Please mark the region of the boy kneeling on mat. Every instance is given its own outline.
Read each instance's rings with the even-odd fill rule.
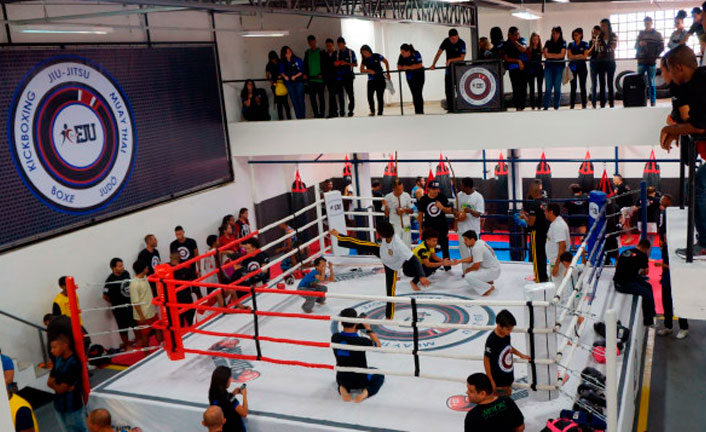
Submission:
[[[301,280],[298,286],[298,291],[306,291],[327,292],[327,288],[324,283],[334,281],[334,273],[332,263],[328,262],[329,274],[327,278],[326,271],[327,261],[322,257],[314,259],[314,269],[305,275]],[[325,304],[325,297],[308,296],[304,296],[305,301],[301,308],[307,313],[312,313],[315,302],[320,305]]]
[[[384,376],[379,374],[372,374],[337,371],[336,380],[340,394],[344,402],[354,401],[358,403],[376,394],[384,383]],[[362,326],[370,338],[358,335],[359,324],[342,322],[343,331],[333,334],[331,338],[331,343],[361,346],[380,346],[380,341],[367,323]],[[333,352],[336,358],[337,366],[343,367],[368,368],[365,351],[342,350],[333,348]],[[354,308],[348,308],[341,311],[340,316],[347,318],[362,318],[366,315],[358,316]],[[359,392],[354,398],[351,394],[354,390]]]

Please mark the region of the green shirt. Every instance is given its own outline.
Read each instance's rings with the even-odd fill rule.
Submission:
[[[317,49],[308,49],[305,53],[305,68],[310,82],[314,82],[323,83],[323,79],[318,77],[318,75],[322,75],[321,60],[321,51]]]

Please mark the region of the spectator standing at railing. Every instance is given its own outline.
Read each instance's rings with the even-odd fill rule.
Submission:
[[[684,10],[679,10],[676,15],[674,22],[675,30],[671,35],[668,43],[668,47],[670,50],[676,47],[685,43],[688,38],[688,31],[684,27],[684,20],[687,16],[687,12]]]
[[[527,89],[527,72],[525,63],[520,58],[521,54],[526,52],[527,47],[520,42],[520,33],[517,27],[513,26],[509,28],[507,39],[504,45],[503,56],[506,66],[509,71],[513,94],[513,105],[517,111],[523,111],[526,105]]]
[[[242,114],[244,119],[248,121],[265,121],[270,120],[269,107],[267,96],[264,90],[257,88],[253,80],[247,79],[243,89],[241,92]]]
[[[234,226],[227,222],[220,226],[218,230],[219,234],[218,241],[221,246],[229,246],[220,253],[230,256],[237,255],[235,251],[239,249],[239,245],[230,245],[238,238],[233,231],[233,227]]]
[[[296,119],[302,119],[306,117],[306,112],[304,90],[304,65],[302,60],[294,54],[291,48],[287,46],[283,46],[281,50],[280,67],[280,75],[286,85],[295,113]]]
[[[304,64],[304,73],[307,80],[312,110],[315,118],[323,118],[325,115],[325,89],[323,77],[322,51],[318,49],[316,39],[314,35],[309,35],[306,40],[310,48],[305,51]]]
[[[415,114],[424,114],[424,110],[423,89],[425,81],[425,72],[423,63],[421,53],[414,49],[413,45],[404,43],[400,47],[400,55],[397,64],[398,69],[405,72],[405,76],[411,92],[415,109]]]
[[[67,276],[61,276],[58,281],[58,284],[60,289],[60,293],[56,296],[52,305],[52,314],[56,316],[62,316],[71,317],[71,313],[69,305],[69,300],[67,288],[66,281]],[[78,296],[78,292],[76,296],[77,306],[80,310],[80,304]],[[83,319],[81,316],[80,319],[81,325],[83,325]],[[75,285],[76,290],[78,290],[78,284]]]
[[[389,62],[385,57],[377,53],[373,53],[371,47],[367,45],[363,45],[360,50],[362,59],[360,69],[361,73],[368,74],[367,91],[367,96],[370,110],[369,115],[374,117],[376,112],[375,105],[375,98],[377,98],[377,116],[383,115],[384,105],[383,97],[386,86],[386,79],[390,79],[389,68]],[[382,64],[384,64],[386,72],[383,72]]]
[[[638,63],[638,74],[643,75],[647,75],[648,92],[651,106],[655,106],[656,102],[656,87],[655,83],[656,69],[656,61],[659,56],[664,50],[664,40],[661,34],[653,28],[653,19],[648,15],[644,20],[645,29],[639,33],[635,43],[636,55]]]
[[[588,43],[583,40],[583,28],[577,28],[572,31],[572,41],[568,46],[567,57],[572,60],[569,64],[569,68],[573,75],[571,82],[570,105],[570,109],[574,109],[576,100],[577,84],[578,84],[580,91],[582,109],[587,108],[587,94],[586,83],[587,73],[586,60],[590,54],[591,49]]]
[[[158,240],[153,234],[148,234],[144,237],[145,247],[138,255],[137,259],[148,263],[148,276],[154,274],[154,268],[161,263],[161,257],[159,251],[157,250]],[[150,282],[153,295],[155,298],[157,294],[156,287],[156,283]]]
[[[177,252],[180,259],[180,263],[187,261],[199,256],[199,252],[197,244],[194,239],[186,237],[184,229],[181,225],[174,228],[176,239],[170,243],[170,254]],[[200,270],[196,262],[193,262],[189,267],[194,274],[193,280],[194,279],[200,276]],[[193,291],[198,296],[196,297],[201,298],[200,288],[199,290],[194,287]]]
[[[543,53],[544,57],[547,61],[545,67],[545,79],[546,83],[545,90],[543,108],[546,111],[549,107],[553,93],[553,108],[558,111],[561,100],[561,86],[565,67],[564,60],[566,56],[566,42],[564,41],[561,27],[557,26],[552,29],[551,38],[545,42]]]
[[[599,97],[601,109],[606,106],[606,84],[607,86],[607,101],[610,107],[614,107],[614,77],[617,65],[615,59],[615,51],[618,41],[617,35],[613,32],[611,22],[606,18],[600,21],[601,32],[596,41],[595,49],[597,53],[596,64],[598,72],[599,84]]]
[[[129,288],[130,298],[133,305],[132,310],[134,319],[138,326],[150,326],[158,320],[156,308],[152,303],[153,297],[147,278],[147,265],[144,261],[138,260],[133,263],[134,278],[130,283]],[[136,347],[143,348],[149,345],[149,340],[150,328],[135,331]],[[161,332],[156,332],[157,339],[161,341]],[[178,255],[172,253],[172,256],[176,256],[178,261]],[[184,291],[191,293],[188,289]]]
[[[386,198],[383,202],[385,215],[394,228],[395,234],[402,239],[407,246],[411,248],[411,238],[410,215],[414,213],[411,196],[404,190],[404,186],[400,180],[396,179],[393,184],[393,190],[383,198]]]
[[[702,135],[706,133],[706,67],[698,67],[696,58],[692,50],[685,46],[679,46],[667,54],[667,64],[671,80],[678,86],[679,104],[682,110],[688,117],[682,117],[682,123],[668,125],[662,129],[660,139],[661,147],[667,151],[671,150],[672,143],[678,140],[681,135]],[[706,258],[706,164],[702,163],[696,174],[696,199],[694,205],[695,218],[694,225],[697,235],[697,243],[693,248],[694,258],[701,259]],[[706,142],[697,140],[694,144],[701,157],[706,160]],[[682,257],[686,257],[686,249],[677,249],[676,254]],[[694,160],[687,163],[695,163]]]
[[[589,64],[591,81],[591,89],[590,98],[593,110],[597,105],[597,100],[598,94],[597,92],[599,80],[598,78],[599,70],[597,63],[599,54],[596,48],[600,45],[599,39],[601,31],[601,27],[596,25],[592,28],[590,47],[590,60]]]
[[[237,238],[241,238],[246,236],[251,233],[251,227],[249,221],[249,210],[246,208],[241,208],[238,214],[238,218],[235,223],[235,234]]]
[[[441,247],[444,260],[450,259],[448,233],[449,229],[448,222],[446,218],[446,214],[451,214],[453,209],[448,199],[444,194],[440,192],[440,183],[436,180],[429,181],[427,193],[417,202],[418,212],[418,219],[421,231],[430,228],[438,232],[439,238],[439,246]],[[451,266],[445,265],[444,270],[449,271]]]
[[[478,58],[481,60],[485,60],[492,59],[493,55],[491,51],[492,45],[491,47],[490,40],[486,37],[480,37],[478,44]]]
[[[466,44],[459,36],[457,29],[454,28],[449,30],[447,38],[442,42],[429,70],[434,70],[437,62],[443,51],[446,53],[445,88],[446,105],[447,111],[452,112],[453,110],[454,84],[452,80],[451,68],[453,63],[458,62],[464,62],[466,55]]]
[[[503,36],[503,30],[499,27],[493,27],[490,31],[490,39],[492,46],[491,50],[492,58],[497,59],[502,59],[503,53],[503,47],[505,42]]]
[[[704,14],[702,8],[696,7],[691,10],[691,13],[693,21],[691,26],[687,32],[687,36],[683,40],[684,45],[690,36],[696,35],[699,41],[700,47],[700,54],[704,55],[703,54],[706,47],[706,34],[704,30],[703,22]]]
[[[130,279],[130,273],[125,270],[123,259],[118,258],[113,258],[110,262],[111,273],[106,279],[103,292],[103,299],[113,307],[112,312],[119,330],[119,335],[122,342],[121,348],[127,351],[131,350],[129,339],[129,329],[135,327],[136,324],[133,318],[129,289]]]
[[[279,120],[284,120],[284,115],[291,120],[291,113],[289,104],[287,94],[278,94],[277,87],[281,86],[286,89],[284,82],[280,75],[281,66],[279,58],[275,50],[271,50],[268,55],[268,62],[266,66],[266,76],[270,83],[274,101],[276,106]]]
[[[323,81],[328,90],[329,98],[329,113],[327,118],[331,118],[338,117],[338,108],[337,99],[343,100],[343,90],[340,83],[337,78],[335,63],[337,60],[337,53],[335,49],[333,39],[329,38],[325,42],[325,49],[321,53]],[[343,109],[343,103],[341,103],[341,109]]]
[[[642,305],[644,326],[652,326],[654,322],[655,310],[653,292],[650,282],[646,279],[649,269],[649,261],[648,257],[651,250],[651,244],[649,240],[643,239],[638,244],[636,248],[632,248],[623,252],[618,259],[614,277],[614,284],[616,291],[625,294],[638,295],[642,297]]]
[[[339,106],[340,116],[344,117],[346,113],[345,108],[345,103],[343,95],[344,90],[348,98],[348,117],[353,117],[355,106],[355,98],[353,84],[355,77],[354,68],[358,67],[358,63],[355,52],[347,47],[345,39],[339,36],[337,40],[338,49],[337,54],[337,59],[333,65],[337,68],[338,78],[342,90],[339,94]]]
[[[531,33],[530,42],[527,51],[529,60],[528,73],[529,95],[530,106],[533,110],[541,108],[543,99],[543,95],[542,88],[544,80],[544,68],[542,62],[543,50],[540,36],[536,33]],[[535,96],[535,89],[536,91],[536,99]]]

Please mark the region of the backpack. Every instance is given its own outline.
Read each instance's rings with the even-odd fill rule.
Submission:
[[[548,420],[545,428],[540,431],[542,432],[582,432],[581,428],[578,424],[571,420],[559,418],[557,419],[552,419]]]

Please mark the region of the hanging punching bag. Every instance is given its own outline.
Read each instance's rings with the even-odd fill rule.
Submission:
[[[290,210],[292,214],[308,205],[309,203],[306,185],[301,180],[299,171],[297,170],[295,175],[295,179],[292,184],[290,198]],[[308,212],[305,212],[293,219],[291,223],[292,227],[296,229],[305,225],[308,223]],[[299,242],[308,240],[305,232],[300,234]]]
[[[551,169],[549,165],[546,161],[545,153],[543,152],[540,159],[541,159],[536,168],[536,179],[539,179],[542,183],[543,189],[545,192],[547,198],[551,198],[552,194],[552,190],[551,181],[552,177],[551,173]]]
[[[587,151],[584,162],[580,166],[578,174],[578,184],[581,186],[584,193],[589,193],[594,187],[595,180],[595,176],[594,167],[590,157],[590,152]]]
[[[656,161],[654,150],[652,150],[648,162],[646,162],[643,172],[643,179],[647,184],[648,187],[651,186],[655,187],[656,190],[661,191],[661,170],[659,165]]]
[[[451,202],[454,197],[452,184],[451,183],[450,174],[449,170],[444,161],[443,155],[440,155],[440,161],[436,168],[436,174],[435,178],[440,184],[440,190]]]
[[[397,174],[394,157],[391,154],[390,159],[384,172],[382,183],[382,194],[386,195],[392,192],[394,182],[397,177]]]

